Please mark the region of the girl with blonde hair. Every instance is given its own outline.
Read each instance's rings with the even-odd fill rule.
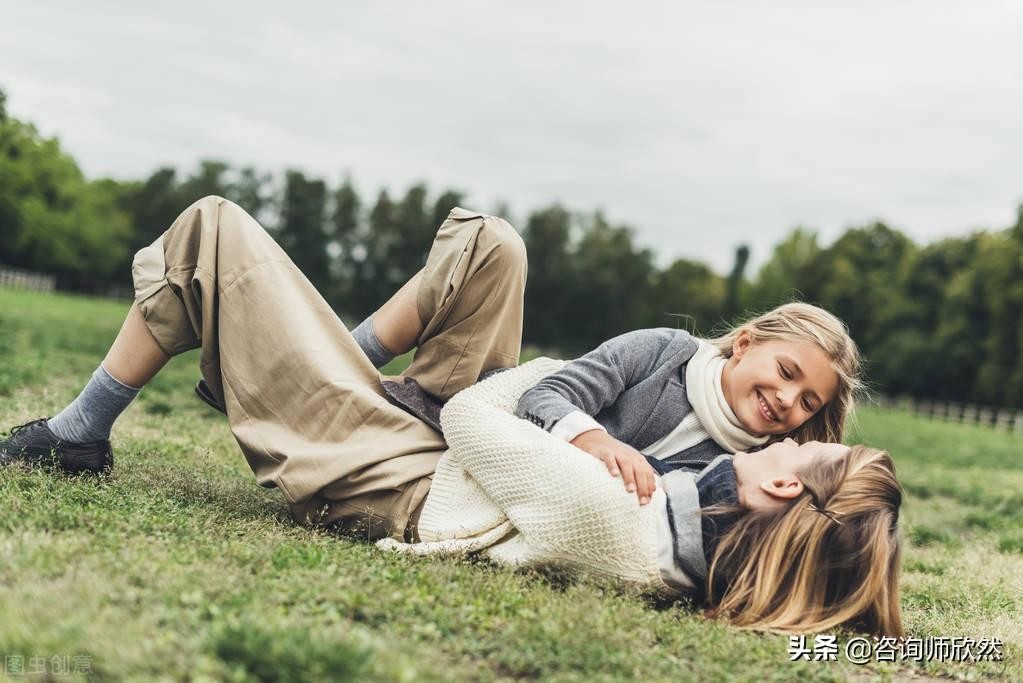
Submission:
[[[849,335],[846,325],[837,317],[822,308],[802,302],[790,302],[753,317],[718,337],[709,340],[725,359],[732,359],[744,335],[748,335],[751,344],[775,341],[797,343],[811,342],[831,360],[830,368],[836,375],[835,389],[829,400],[818,405],[808,404],[809,409],[817,408],[813,415],[785,435],[801,442],[815,440],[829,442],[841,442],[846,422],[853,409],[856,395],[863,387],[860,377],[861,358],[858,348]]]
[[[628,491],[635,491],[642,505],[650,501],[656,475],[678,469],[699,470],[718,454],[754,450],[783,438],[840,442],[860,384],[860,353],[842,321],[823,309],[806,303],[788,303],[746,321],[719,337],[705,341],[677,328],[640,329],[614,338],[544,379],[521,396],[515,413],[601,460],[614,476],[621,476]]]
[[[409,545],[383,539],[382,546],[420,555],[478,552],[499,563],[516,566],[555,566],[628,581],[670,595],[688,594],[706,607],[706,614],[744,628],[800,633],[847,627],[884,635],[902,635],[898,583],[901,543],[897,524],[902,495],[891,458],[883,450],[835,443],[776,441],[759,451],[720,454],[700,470],[677,469],[658,476],[650,505],[642,505],[594,458],[511,413],[521,394],[531,385],[562,370],[565,362],[540,358],[471,386],[448,402],[440,416],[450,448],[441,461],[416,530],[420,541]]]
[[[795,473],[802,486],[786,492],[775,479],[765,484],[774,496],[790,494],[786,502],[745,512],[716,542],[707,579],[708,615],[722,617],[739,626],[799,632],[822,631],[845,625],[873,633],[902,636],[898,586],[901,546],[897,525],[902,496],[892,459],[886,452],[859,445],[831,457],[820,444],[814,456]]]

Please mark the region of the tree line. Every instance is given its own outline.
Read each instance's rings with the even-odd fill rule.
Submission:
[[[732,269],[722,276],[700,261],[681,258],[660,269],[651,250],[638,244],[630,226],[610,223],[600,211],[576,212],[556,204],[533,211],[515,225],[526,243],[529,259],[523,341],[572,357],[625,330],[657,326],[683,327],[700,334],[711,335],[744,316],[795,299],[819,304],[844,319],[866,355],[868,380],[879,391],[1023,408],[1023,205],[1014,225],[921,245],[881,221],[849,229],[831,244],[822,244],[814,230],[799,226],[775,247],[768,261],[755,273],[748,273],[749,248],[737,247]],[[235,168],[222,161],[204,160],[187,176],[166,166],[142,180],[87,179],[56,139],[43,137],[32,124],[7,115],[4,92],[0,91],[0,264],[55,273],[60,289],[98,293],[130,284],[130,264],[134,252],[153,241],[187,205],[211,193],[231,199],[256,216],[345,320],[354,324],[372,312],[422,266],[436,230],[453,206],[473,203],[456,189],[431,194],[425,184],[416,184],[397,195],[385,189],[366,201],[347,177],[335,186],[294,169],[277,176],[251,167]]]

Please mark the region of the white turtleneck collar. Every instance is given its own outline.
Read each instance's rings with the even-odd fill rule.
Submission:
[[[704,340],[698,340],[699,348],[689,361],[686,368],[686,388],[688,399],[705,430],[715,442],[732,453],[749,449],[766,443],[769,437],[752,435],[745,430],[726,400],[722,383],[724,366],[727,362],[716,347]]]

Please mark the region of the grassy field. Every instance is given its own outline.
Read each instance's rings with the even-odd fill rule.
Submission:
[[[914,636],[996,637],[1004,642],[1005,662],[854,665],[847,660],[791,663],[787,637],[743,632],[703,619],[688,603],[667,604],[611,583],[547,573],[507,571],[476,560],[414,560],[390,556],[365,543],[295,526],[279,492],[258,488],[222,417],[197,400],[190,387],[198,376],[197,354],[177,357],[143,392],[114,428],[115,472],[108,480],[17,468],[0,469],[0,654],[10,680],[32,679],[12,673],[20,658],[25,671],[44,670],[51,680],[489,680],[508,679],[681,681],[1023,679],[1023,439],[972,426],[949,425],[870,409],[861,410],[854,439],[892,451],[908,494],[902,526],[907,541],[902,582],[906,624]],[[0,430],[54,412],[75,396],[115,335],[128,304],[0,289]]]

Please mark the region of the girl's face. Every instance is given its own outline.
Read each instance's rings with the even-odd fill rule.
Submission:
[[[812,342],[773,340],[753,343],[749,332],[742,332],[733,345],[733,355],[726,363],[723,373],[722,382],[725,398],[747,432],[757,435],[775,435],[788,433],[805,423],[833,397],[838,385],[838,375],[832,367],[831,360],[821,348]]]

